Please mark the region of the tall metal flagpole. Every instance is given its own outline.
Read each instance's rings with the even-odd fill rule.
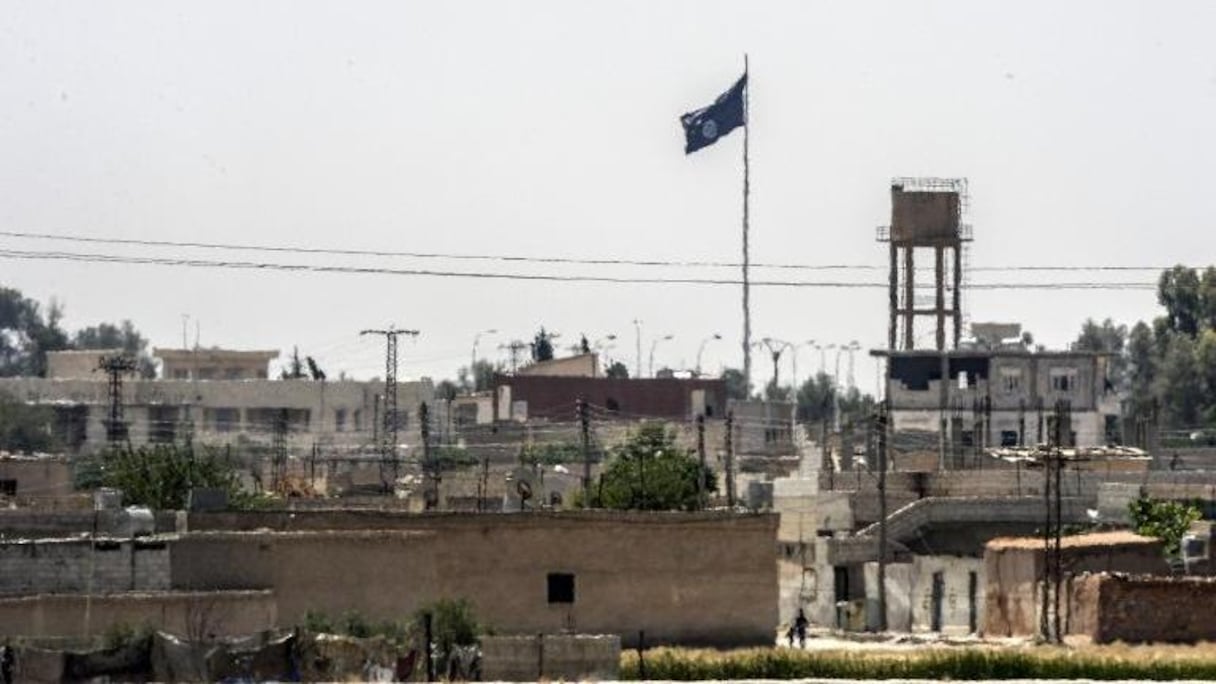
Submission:
[[[748,78],[748,54],[744,54],[745,69],[744,73],[745,83],[743,94],[744,131],[743,148],[743,234],[742,249],[743,253],[742,266],[743,310],[743,338],[744,366],[743,371],[745,392],[750,393],[751,363],[751,345],[749,259],[749,158],[748,152],[749,118],[748,104],[750,85]]]

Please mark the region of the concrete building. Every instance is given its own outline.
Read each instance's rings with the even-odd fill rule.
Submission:
[[[188,358],[169,353],[162,357],[168,372],[193,374],[187,379],[141,379],[128,376],[122,384],[123,417],[133,444],[168,443],[189,436],[196,441],[210,444],[269,443],[278,425],[285,424],[289,451],[311,448],[313,442],[338,448],[371,447],[384,386],[379,382],[345,380],[327,381],[265,379],[271,352],[233,352],[213,350],[212,366],[199,362],[197,375]],[[0,378],[0,392],[27,403],[47,406],[53,409],[55,428],[67,450],[89,453],[105,446],[107,438],[105,423],[109,408],[109,387],[105,374],[95,373],[87,377],[23,377]],[[427,401],[438,421],[442,418],[443,407],[434,405],[434,387],[429,379],[398,383],[398,427],[404,434],[416,429],[419,406]],[[58,368],[81,369],[77,353],[72,353],[70,365],[56,362]],[[92,352],[95,366],[101,352]],[[68,376],[81,374],[68,370]]]
[[[518,376],[582,377],[601,377],[599,370],[598,354],[592,353],[587,353],[533,363],[515,370],[513,375]]]
[[[1032,636],[1039,632],[1041,616],[1042,585],[1046,555],[1042,538],[1035,537],[993,539],[985,546],[983,563],[986,577],[986,612],[984,634],[991,636]],[[1127,532],[1108,532],[1063,537],[1061,545],[1062,581],[1070,585],[1071,577],[1087,572],[1123,572],[1136,574],[1169,575],[1169,568],[1164,557],[1161,541]]]
[[[439,598],[468,598],[479,620],[500,635],[570,632],[619,634],[624,645],[637,645],[639,632],[645,631],[647,644],[732,646],[772,644],[776,625],[777,585],[772,553],[777,520],[772,514],[587,512],[480,515],[471,514],[413,515],[376,511],[297,511],[189,514],[182,531],[133,539],[103,539],[99,548],[85,539],[25,542],[0,548],[0,594],[15,598],[0,598],[0,636],[77,636],[90,627],[99,633],[132,611],[98,601],[91,609],[80,597],[85,588],[112,600],[125,595],[144,605],[144,614],[163,608],[157,624],[180,624],[183,611],[226,600],[240,592],[257,597],[261,609],[250,615],[213,611],[206,633],[233,634],[274,626],[247,621],[271,619],[284,628],[300,624],[310,610],[337,617],[354,610],[373,621],[401,619]]]
[[[279,356],[279,352],[274,350],[254,351],[196,347],[192,349],[153,349],[153,356],[162,363],[161,377],[165,379],[182,380],[220,380],[268,379],[268,363]]]
[[[509,375],[498,375],[495,379],[496,412],[498,421],[571,420],[575,418],[576,403],[580,398],[588,403],[599,418],[690,420],[701,414],[709,418],[722,418],[726,405],[726,385],[722,379],[697,379],[655,378],[637,379],[589,377]]]
[[[886,396],[889,401],[893,447],[898,450],[914,443],[930,451],[945,451],[945,467],[966,466],[965,454],[997,446],[1010,447],[1047,443],[1055,402],[1068,401],[1072,428],[1068,443],[1078,446],[1099,446],[1120,441],[1120,399],[1107,375],[1108,356],[1089,352],[1054,352],[1017,348],[967,348],[945,351],[873,351],[872,355],[886,358],[888,365]]]

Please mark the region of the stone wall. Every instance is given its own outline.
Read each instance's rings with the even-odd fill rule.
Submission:
[[[0,542],[0,595],[47,593],[146,591],[167,590],[170,585],[170,570],[169,553],[165,540],[144,538],[135,540],[125,539],[71,539]]]
[[[1041,599],[1041,576],[1044,560],[1042,540],[1028,538],[1018,545],[1006,543],[1010,540],[994,540],[984,552],[985,589],[984,634],[993,637],[1034,635],[1039,631],[1039,611]],[[1118,572],[1166,574],[1169,570],[1157,540],[1118,541],[1116,535],[1135,539],[1130,533],[1101,533],[1064,539],[1062,565],[1066,577],[1095,572]],[[1084,538],[1103,538],[1112,539],[1109,543],[1084,543]]]
[[[0,598],[0,637],[86,637],[101,634],[118,625],[133,627],[150,626],[183,636],[197,638],[211,635],[224,636],[245,635],[273,628],[277,622],[275,597],[268,591],[245,592],[166,592],[82,595],[40,595]]]
[[[280,619],[291,625],[311,609],[337,614],[354,609],[373,619],[397,619],[440,597],[468,597],[483,620],[502,634],[572,631],[622,634],[626,645],[643,629],[649,642],[718,645],[768,644],[777,624],[777,570],[775,560],[777,516],[698,513],[575,512],[484,515],[466,514],[413,515],[371,511],[298,511],[293,513],[191,514],[190,533],[172,545],[172,586],[181,589],[273,588],[278,596]],[[572,576],[573,602],[563,602],[551,587],[557,576]]]
[[[501,636],[483,637],[481,641],[482,661],[482,679],[486,681],[591,681],[614,680],[618,678],[621,644],[620,636],[612,635],[539,634],[532,636]]]
[[[1216,579],[1207,577],[1142,576],[1100,573],[1079,578],[1074,584],[1070,606],[1075,610],[1070,632],[1087,636],[1097,643],[1120,641],[1131,643],[1156,642],[1191,642],[1216,640],[1216,612],[1210,608],[1216,604]]]

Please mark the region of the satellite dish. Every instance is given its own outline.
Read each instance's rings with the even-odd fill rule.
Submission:
[[[508,487],[513,499],[519,500],[519,510],[527,510],[529,501],[534,499],[536,489],[535,480],[535,474],[530,467],[518,467],[508,475],[508,481],[514,484]]]

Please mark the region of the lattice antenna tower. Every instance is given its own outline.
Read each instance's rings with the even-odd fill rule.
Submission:
[[[383,417],[380,448],[381,458],[381,481],[387,491],[390,485],[387,476],[387,469],[391,467],[392,473],[392,483],[394,487],[400,475],[400,467],[397,451],[399,442],[398,435],[400,423],[398,409],[397,380],[398,336],[405,335],[416,337],[420,334],[418,330],[399,329],[394,326],[384,329],[368,329],[360,331],[360,335],[381,335],[385,337],[386,343],[385,388],[382,410]]]
[[[108,417],[104,422],[108,441],[113,445],[117,445],[127,439],[127,425],[124,419],[124,407],[122,399],[122,390],[123,374],[135,371],[137,367],[135,359],[125,355],[99,356],[98,370],[108,373],[108,392],[109,406]]]

